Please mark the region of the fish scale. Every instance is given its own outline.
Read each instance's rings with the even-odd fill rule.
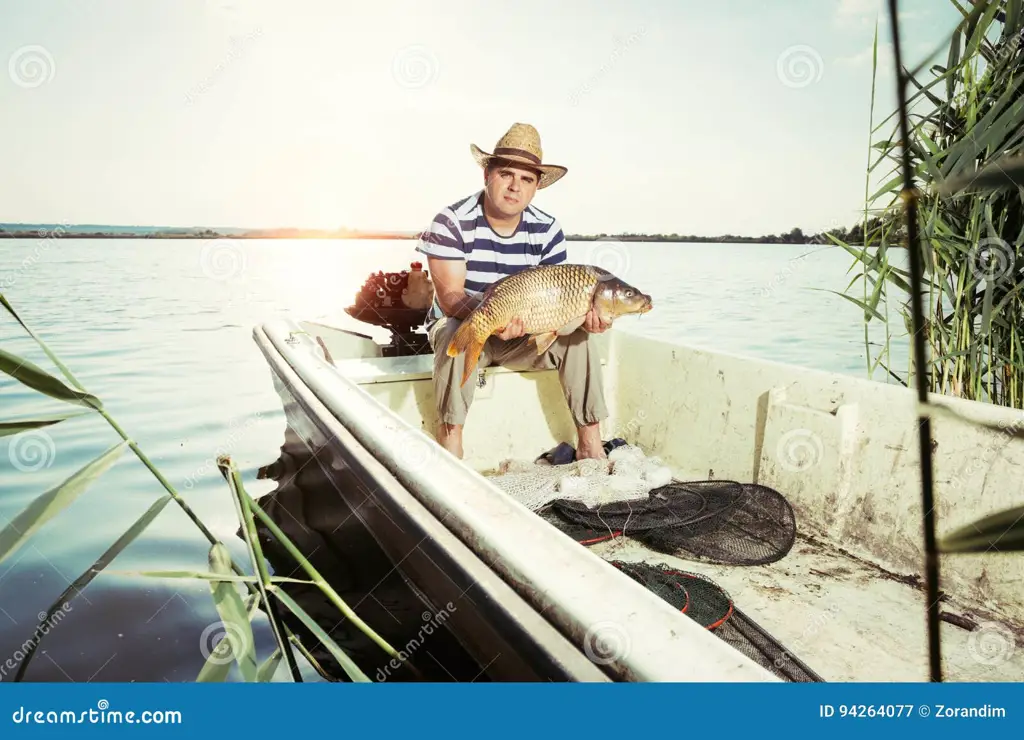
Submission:
[[[517,316],[522,320],[525,334],[536,334],[559,329],[589,311],[594,289],[601,278],[609,273],[590,265],[572,265],[545,266],[518,272],[494,284],[493,288],[485,297],[480,307],[481,315],[488,320],[477,325],[477,337],[490,335],[494,329],[501,329]]]
[[[624,283],[605,269],[578,263],[530,267],[498,280],[487,289],[481,302],[456,331],[447,348],[447,356],[454,357],[465,351],[466,357],[462,381],[464,385],[477,363],[487,338],[505,328],[515,317],[522,320],[524,334],[532,336],[539,355],[548,349],[558,333],[567,333],[581,326],[588,311],[594,307],[605,320],[628,313],[642,313],[650,309],[650,298]]]

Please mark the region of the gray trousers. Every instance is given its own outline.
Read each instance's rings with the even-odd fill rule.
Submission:
[[[590,340],[590,333],[581,328],[568,335],[558,337],[543,354],[538,355],[534,344],[525,336],[506,341],[493,336],[489,337],[480,355],[477,370],[495,364],[519,371],[558,369],[561,385],[574,423],[579,426],[601,421],[608,417],[604,396],[599,352]],[[476,378],[471,376],[464,386],[460,386],[464,368],[465,352],[452,359],[446,352],[449,341],[462,322],[458,319],[443,317],[428,330],[428,339],[434,351],[433,386],[440,420],[447,424],[464,425],[475,392]]]

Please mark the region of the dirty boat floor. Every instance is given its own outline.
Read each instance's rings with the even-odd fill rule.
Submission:
[[[626,536],[592,545],[588,548],[603,559],[666,564],[709,577],[727,591],[739,609],[828,682],[868,682],[929,681],[929,670],[924,589],[825,543],[799,533],[791,551],[778,562],[763,566],[712,565],[657,553]],[[982,629],[969,630],[943,621],[940,626],[944,682],[1021,681],[1024,677],[1024,649],[1016,646],[1022,639],[1001,622],[972,612],[969,607],[951,600],[942,604],[941,611],[973,619]]]

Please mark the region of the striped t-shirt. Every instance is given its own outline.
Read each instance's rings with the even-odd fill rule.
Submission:
[[[446,208],[436,215],[428,230],[422,234],[416,249],[423,254],[442,259],[464,260],[468,264],[464,291],[471,296],[481,296],[489,285],[501,278],[531,266],[563,263],[566,259],[565,239],[560,225],[554,217],[530,205],[523,212],[515,232],[507,237],[497,234],[490,226],[484,214],[484,191],[477,193]],[[444,314],[436,298],[427,317],[428,327]]]

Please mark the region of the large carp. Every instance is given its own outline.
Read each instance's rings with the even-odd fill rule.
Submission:
[[[647,313],[652,307],[652,298],[629,285],[608,271],[595,266],[579,264],[561,264],[531,267],[500,279],[488,287],[480,303],[462,323],[453,336],[447,349],[447,356],[454,357],[466,352],[462,384],[466,382],[477,365],[481,351],[489,337],[505,328],[515,317],[522,320],[525,334],[536,344],[537,354],[543,354],[559,336],[569,334],[581,327],[590,309],[594,308],[601,319],[609,321],[623,315]]]

